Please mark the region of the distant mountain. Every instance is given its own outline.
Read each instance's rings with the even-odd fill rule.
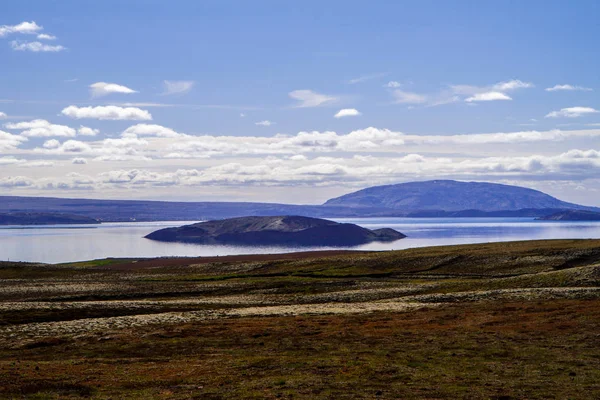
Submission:
[[[203,244],[218,244],[264,246],[276,246],[281,245],[290,246],[354,246],[376,241],[388,242],[404,238],[404,235],[392,229],[387,228],[375,230],[370,230],[354,224],[340,223],[323,219],[295,216],[272,216],[270,217],[244,217],[204,222],[175,228],[168,228],[155,231],[145,237],[149,239],[168,242],[181,242]]]
[[[321,218],[402,217],[439,217],[452,218],[475,217],[541,217],[565,210],[584,210],[600,212],[600,208],[588,207],[562,201],[538,191],[521,187],[479,182],[461,182],[445,180],[405,183],[394,185],[372,187],[329,200],[323,205],[303,205],[268,203],[234,202],[181,202],[134,200],[109,200],[32,197],[0,196],[0,213],[48,213],[75,214],[106,222],[137,221],[202,221],[247,216],[265,216],[298,215]]]
[[[34,197],[0,196],[0,213],[26,212],[31,213],[67,213],[81,215],[107,222],[140,221],[197,221],[237,217],[253,215],[258,216],[301,215],[316,217],[352,217],[377,216],[382,215],[389,216],[389,210],[381,209],[368,210],[364,208],[357,210],[346,207],[325,207],[318,205],[302,205],[267,203],[235,202],[184,202],[133,200],[111,200]]]
[[[431,210],[450,212],[468,210],[485,212],[530,209],[550,209],[559,210],[570,209],[600,211],[598,208],[583,206],[562,201],[539,191],[522,187],[482,182],[462,182],[450,180],[432,180],[434,181],[413,182],[382,186],[371,187],[336,198],[328,200],[324,205],[334,207],[373,208],[384,208],[390,210],[400,210],[406,213]]]
[[[99,224],[97,220],[83,216],[76,215],[49,213],[0,213],[0,225],[55,225],[78,224]]]
[[[538,218],[538,220],[559,221],[600,221],[600,212],[596,212],[581,210],[568,210],[559,212],[553,214]]]
[[[526,208],[528,209],[487,211],[475,210],[446,211],[434,210],[413,211],[405,214],[404,216],[408,218],[531,218],[544,217],[551,214],[566,211],[563,209],[542,209]]]

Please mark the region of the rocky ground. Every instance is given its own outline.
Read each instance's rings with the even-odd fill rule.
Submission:
[[[376,253],[342,252],[282,255],[132,260],[109,259],[62,265],[3,263],[0,270],[0,398],[450,398],[600,398],[600,284],[600,240],[558,240],[440,247]]]

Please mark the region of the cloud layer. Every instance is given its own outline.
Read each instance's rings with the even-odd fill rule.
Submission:
[[[343,133],[328,131],[303,131],[292,135],[256,136],[247,135],[235,136],[190,135],[158,124],[140,123],[129,126],[116,138],[99,138],[95,128],[85,126],[71,127],[42,120],[5,123],[4,128],[15,133],[0,131],[0,186],[12,193],[40,193],[46,191],[88,191],[113,194],[133,190],[159,190],[176,186],[181,193],[207,186],[240,188],[247,187],[337,187],[354,188],[409,180],[443,178],[483,180],[544,181],[551,179],[560,182],[593,179],[600,173],[600,152],[592,147],[566,148],[571,143],[595,143],[600,137],[600,130],[504,132],[455,135],[415,135],[372,127]],[[506,149],[523,149],[520,155]],[[537,151],[548,148],[543,154]]]

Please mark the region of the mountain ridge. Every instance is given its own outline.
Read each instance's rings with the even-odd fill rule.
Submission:
[[[397,217],[412,217],[416,218],[435,217],[453,218],[470,217],[541,217],[569,209],[600,212],[600,208],[580,205],[562,201],[539,191],[522,187],[482,182],[464,182],[444,180],[437,180],[370,187],[329,200],[324,205],[306,205],[271,203],[239,202],[188,202],[180,201],[84,199],[41,197],[0,196],[0,213],[24,212],[29,213],[56,213],[80,215],[106,222],[143,221],[196,221],[248,216],[302,215],[311,217],[326,218]],[[493,187],[504,192],[502,196],[487,196],[487,201],[493,202],[497,206],[480,208],[481,204],[469,202],[452,202],[454,195],[442,187],[438,187],[436,195],[426,201],[419,201],[418,196],[413,196],[413,202],[407,201],[397,205],[399,197],[392,196],[389,202],[378,192],[403,185],[413,185],[420,186],[432,182],[450,182],[461,185],[476,185],[486,187]],[[523,191],[529,194],[528,201],[509,202]],[[356,196],[363,196],[366,192],[371,200],[367,202],[356,201]],[[467,199],[472,200],[480,197],[467,191]],[[506,198],[504,203],[497,201],[502,197]]]
[[[324,206],[341,206],[357,208],[366,207],[380,207],[392,210],[402,210],[406,212],[435,210],[448,212],[465,210],[492,211],[511,211],[525,209],[572,209],[596,211],[600,208],[585,206],[563,201],[538,190],[517,186],[485,182],[467,182],[451,180],[430,180],[369,187],[364,189],[325,201]]]

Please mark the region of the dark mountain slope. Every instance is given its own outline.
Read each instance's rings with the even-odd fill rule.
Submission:
[[[588,207],[562,201],[539,191],[522,187],[482,182],[463,182],[448,180],[433,180],[435,181],[413,182],[392,185],[371,187],[326,201],[325,206],[373,208],[377,207],[408,212],[430,210],[458,211],[465,210],[493,211],[506,210],[537,209],[569,209],[600,210],[593,207]]]
[[[600,221],[600,213],[582,210],[566,210],[568,211],[563,211],[539,218],[537,220],[560,221]]]
[[[33,197],[0,196],[0,213],[28,212],[33,213],[67,213],[81,215],[104,221],[148,221],[205,220],[238,217],[251,215],[262,216],[293,215],[304,215],[318,217],[359,217],[369,215],[387,215],[387,210],[375,209],[371,210],[361,209],[359,213],[349,207],[324,207],[317,205],[302,205],[267,203],[235,202],[191,202],[128,200],[73,199],[67,198]]]
[[[97,220],[83,216],[66,214],[46,213],[0,213],[0,225],[56,225],[79,224],[99,224]]]

